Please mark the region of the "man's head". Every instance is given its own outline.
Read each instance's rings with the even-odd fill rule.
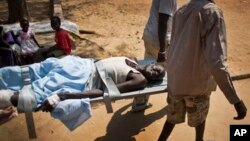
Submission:
[[[143,75],[145,76],[147,80],[151,81],[162,80],[165,75],[165,71],[163,66],[155,64],[148,64],[150,65],[146,65],[142,71]]]
[[[59,17],[57,16],[53,16],[51,19],[51,25],[52,29],[58,31],[59,30],[61,25],[61,21]]]
[[[23,32],[27,32],[29,28],[29,21],[28,20],[24,18],[25,19],[20,20],[20,25],[23,31]]]

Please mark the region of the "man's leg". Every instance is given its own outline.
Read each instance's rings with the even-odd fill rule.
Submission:
[[[35,52],[33,56],[34,56],[33,59],[34,57],[34,61],[35,63],[40,62],[45,60],[47,56],[47,52],[49,51],[49,48],[40,48],[36,51],[38,52]]]
[[[168,105],[167,106],[167,119],[164,125],[160,135],[158,139],[158,141],[166,141],[169,137],[172,131],[175,126],[175,124],[182,123],[185,121],[185,116],[186,110],[185,106],[184,99],[180,97],[180,98],[173,97],[169,95],[168,94],[167,101]]]
[[[196,141],[203,141],[203,139],[205,128],[205,122],[204,120],[201,124],[196,127],[195,126],[196,136]]]
[[[150,37],[145,36],[143,37],[145,50],[144,57],[144,59],[148,59],[157,58],[158,52],[158,48],[153,44],[151,39],[150,38]],[[133,101],[132,108],[131,112],[139,112],[151,107],[152,107],[152,104],[148,103],[149,97],[150,96],[138,96],[140,97],[135,97]]]
[[[149,96],[138,96],[140,97],[135,97],[132,104],[132,108],[131,112],[140,112],[148,108],[152,107],[152,104],[150,103],[148,103]]]
[[[171,133],[173,129],[175,126],[176,125],[169,122],[168,121],[167,119],[166,121],[160,135],[158,139],[158,141],[166,141]]]
[[[207,93],[200,96],[191,97],[186,99],[185,98],[187,108],[188,118],[188,122],[189,126],[194,127],[195,127],[196,135],[195,141],[203,141],[204,134],[205,128],[205,124],[207,116],[209,109],[210,93]]]
[[[139,97],[135,97],[132,104],[132,108],[131,112],[139,112],[151,107],[152,107],[152,104],[148,103],[149,97],[150,96],[137,96]]]

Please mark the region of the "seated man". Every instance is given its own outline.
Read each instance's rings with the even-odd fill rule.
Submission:
[[[56,109],[61,103],[70,99],[78,99],[99,97],[103,95],[103,91],[102,78],[96,68],[96,61],[88,58],[86,59],[70,55],[60,59],[54,58],[50,58],[40,63],[33,64],[29,66],[29,73],[31,80],[31,88],[30,86],[32,108],[45,111],[51,111],[53,117],[53,112],[58,112]],[[162,66],[153,64],[142,66],[138,65],[135,61],[125,57],[112,57],[97,61],[100,65],[100,62],[105,68],[106,72],[112,79],[121,93],[141,89],[145,87],[148,81],[153,81],[162,79],[166,73]],[[15,67],[8,67],[0,69],[0,89],[10,89],[14,91],[6,90],[0,91],[0,108],[4,108],[8,106],[19,106],[19,98],[21,93],[15,92],[23,88],[21,72],[21,68],[17,66]],[[55,115],[58,119],[62,118],[62,116]]]

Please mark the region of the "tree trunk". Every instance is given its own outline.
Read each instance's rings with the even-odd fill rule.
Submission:
[[[8,6],[9,15],[8,19],[8,23],[13,23],[17,22],[26,17],[27,17],[28,13],[27,11],[26,0],[7,0]]]

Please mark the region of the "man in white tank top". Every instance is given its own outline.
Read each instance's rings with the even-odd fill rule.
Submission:
[[[170,39],[172,27],[172,18],[177,8],[177,4],[176,0],[153,0],[152,2],[152,6],[151,6],[149,18],[144,30],[143,37],[145,49],[145,54],[144,58],[157,58],[158,62],[164,62],[165,60],[166,49],[169,43],[170,43]]]
[[[172,26],[172,18],[177,8],[177,4],[176,0],[152,0],[152,4],[148,21],[145,27],[142,39],[144,40],[144,44],[145,50],[144,58],[157,58],[157,62],[158,62],[164,66],[165,66],[166,56],[166,52],[170,41]],[[136,111],[135,112],[143,110],[151,106],[151,104],[148,104],[148,96],[144,96],[142,97],[138,97],[134,99],[132,111]]]

